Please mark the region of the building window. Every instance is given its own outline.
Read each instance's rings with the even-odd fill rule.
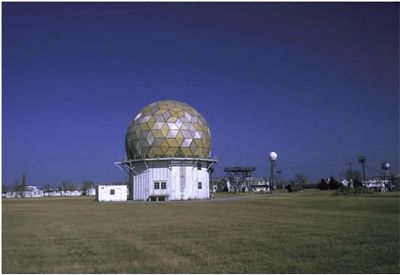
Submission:
[[[197,169],[200,170],[202,169],[202,167],[201,163],[198,163],[197,165]]]
[[[160,189],[160,182],[154,182],[154,189]]]
[[[110,190],[110,195],[114,195],[115,194],[115,190],[113,189]]]
[[[161,182],[161,189],[166,189],[166,182]]]
[[[202,189],[202,182],[198,182],[198,189]]]

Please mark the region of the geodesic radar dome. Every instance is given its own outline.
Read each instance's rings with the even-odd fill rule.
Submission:
[[[192,107],[187,104],[177,101],[165,100],[153,103],[142,109],[135,117],[129,126],[126,135],[125,144],[127,156],[130,159],[158,158],[173,157],[208,158],[211,152],[211,134],[207,123],[201,114]]]

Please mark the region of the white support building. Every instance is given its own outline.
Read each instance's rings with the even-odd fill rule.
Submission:
[[[96,200],[100,202],[103,201],[126,201],[128,196],[128,189],[126,185],[98,185],[97,188],[96,196]]]
[[[126,165],[129,169],[129,198],[133,200],[158,201],[173,200],[208,199],[210,194],[209,185],[209,172],[210,166],[216,161],[208,159],[188,158],[164,158],[162,159],[148,159],[133,161],[118,162],[119,165]]]

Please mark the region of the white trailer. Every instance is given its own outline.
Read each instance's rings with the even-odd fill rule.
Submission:
[[[97,186],[96,199],[98,201],[126,201],[128,196],[128,189],[126,185],[99,185]]]

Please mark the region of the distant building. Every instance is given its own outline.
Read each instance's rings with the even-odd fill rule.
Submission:
[[[3,197],[8,199],[9,198],[30,198],[49,197],[72,197],[81,196],[83,195],[83,191],[79,190],[63,191],[55,190],[45,190],[47,191],[37,188],[38,187],[31,185],[33,186],[26,186],[25,191],[12,192],[10,191],[3,194]]]
[[[8,199],[13,198],[17,198],[18,194],[19,193],[15,192],[9,191],[10,192],[6,192],[4,197]]]
[[[245,192],[259,192],[261,193],[270,192],[270,185],[268,180],[264,178],[252,177],[248,177],[241,182],[239,187],[240,191]],[[229,178],[226,183],[227,190],[230,192],[235,192],[235,188],[233,184],[229,181],[231,180]]]
[[[96,188],[94,187],[90,187],[90,188],[86,190],[86,196],[96,196]]]
[[[250,185],[251,187],[250,192],[270,192],[270,185],[268,180],[264,178],[252,178],[250,179],[251,183]]]
[[[345,179],[341,181],[341,184],[345,187],[353,188],[353,181],[351,178],[350,181]]]
[[[29,198],[43,197],[44,196],[44,192],[45,191],[37,189],[39,190],[31,191],[27,191],[23,192],[22,197]]]
[[[62,196],[62,192],[57,190],[48,190],[50,191],[46,191],[44,194],[45,197],[57,197]]]
[[[391,179],[385,179],[381,177],[377,176],[379,177],[372,177],[366,180],[365,181],[363,186],[366,188],[371,189],[382,192],[390,191],[390,187],[394,188],[393,187],[393,183],[389,180]],[[341,181],[341,184],[345,187],[354,188],[354,184],[353,179],[349,181],[345,179]],[[328,181],[329,183],[329,178]]]
[[[126,185],[99,185],[97,186],[96,195],[96,200],[101,202],[102,201],[106,201],[104,202],[111,201],[126,201],[128,197],[128,189]]]
[[[25,191],[22,192],[22,197],[31,197],[29,198],[36,197],[43,197],[44,195],[44,191],[39,189],[35,186],[34,185],[30,185],[25,187]]]
[[[3,196],[3,197],[8,198],[30,198],[43,197],[44,195],[44,191],[39,189],[35,186],[31,185],[32,186],[27,186],[25,187],[25,191],[20,191],[16,192],[12,191],[6,192]]]
[[[365,181],[365,187],[369,189],[374,189],[375,191],[386,192],[384,191],[389,191],[389,183],[390,183],[388,179],[384,179],[377,177],[373,178],[369,178],[369,179]]]
[[[61,192],[62,196],[74,197],[75,196],[82,196],[83,192],[80,190],[73,190],[71,191],[63,191]]]
[[[32,185],[29,185],[25,186],[25,191],[35,191],[40,190],[36,187],[38,186]]]

